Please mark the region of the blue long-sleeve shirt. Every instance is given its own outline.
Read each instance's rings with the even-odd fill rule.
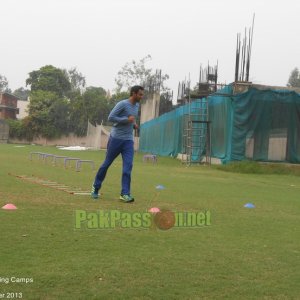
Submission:
[[[133,104],[127,99],[121,101],[117,103],[115,107],[113,108],[108,117],[108,121],[112,122],[113,123],[113,127],[111,132],[111,136],[114,138],[126,140],[132,140],[134,139],[133,132],[133,127],[135,122],[131,123],[127,120],[130,115],[135,117],[135,120],[138,116],[139,103]]]

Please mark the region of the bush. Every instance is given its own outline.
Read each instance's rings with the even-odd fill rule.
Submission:
[[[225,165],[221,165],[214,167],[216,168],[223,171],[238,173],[253,174],[268,174],[291,175],[300,176],[300,167],[299,165],[295,165],[280,163],[260,163],[253,161],[243,161],[239,162],[231,162]]]
[[[34,134],[32,129],[30,126],[30,121],[28,120],[29,118],[28,117],[21,120],[13,120],[11,119],[7,120],[7,122],[9,126],[9,138],[26,139],[24,140],[32,141]]]

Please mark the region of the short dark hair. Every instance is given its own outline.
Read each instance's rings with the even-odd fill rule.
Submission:
[[[130,91],[130,95],[131,97],[134,93],[138,93],[139,90],[142,90],[143,92],[144,88],[144,87],[137,85],[132,87],[131,87]]]

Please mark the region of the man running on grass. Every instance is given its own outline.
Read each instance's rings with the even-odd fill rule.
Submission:
[[[138,129],[138,126],[135,121],[138,115],[139,103],[144,94],[144,88],[140,86],[133,86],[130,91],[130,95],[129,99],[118,102],[109,115],[108,120],[113,123],[113,127],[109,139],[107,146],[107,151],[105,160],[98,171],[94,181],[91,194],[92,198],[97,199],[99,196],[99,191],[105,178],[108,169],[116,157],[120,154],[122,155],[123,164],[122,181],[122,188],[120,196],[120,200],[127,203],[135,201],[134,200],[130,193],[131,173],[133,164],[134,148],[134,144],[133,129]]]

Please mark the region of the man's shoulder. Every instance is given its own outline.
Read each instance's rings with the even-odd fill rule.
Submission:
[[[128,103],[128,99],[124,99],[122,100],[121,100],[116,104],[121,105],[126,105]]]
[[[132,105],[130,101],[128,100],[130,99],[122,99],[124,100],[120,100],[117,104],[119,106],[126,107],[124,106],[132,107]],[[139,107],[140,104],[139,103],[135,103],[134,107],[135,105],[135,107]]]

